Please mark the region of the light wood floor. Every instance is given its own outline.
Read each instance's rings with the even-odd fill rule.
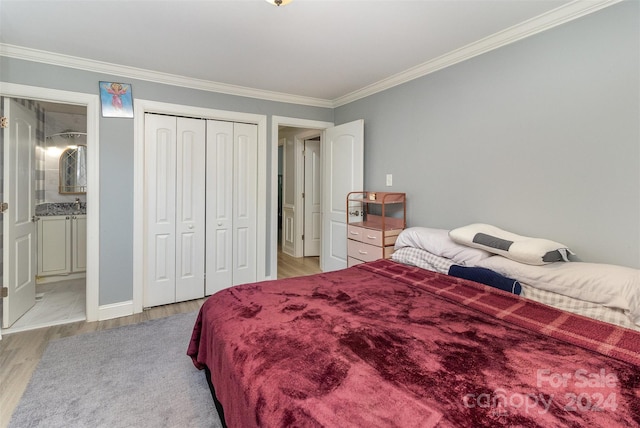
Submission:
[[[26,388],[33,372],[50,340],[96,331],[104,330],[186,312],[197,311],[206,299],[199,299],[191,301],[151,308],[138,314],[109,320],[94,322],[79,322],[4,335],[0,341],[0,428],[6,428],[13,412]],[[278,278],[306,275],[320,272],[318,261],[318,257],[294,258],[278,253]]]
[[[321,272],[319,265],[319,257],[309,257],[295,258],[288,256],[280,251],[278,253],[278,279],[290,277],[301,276],[317,273]]]

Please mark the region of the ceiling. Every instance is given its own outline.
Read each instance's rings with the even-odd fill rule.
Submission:
[[[519,24],[558,8],[566,9],[576,3],[568,0],[376,0],[296,0],[284,7],[275,7],[262,0],[148,0],[144,1],[104,0],[0,0],[0,50],[4,55],[16,46],[101,62],[95,68],[108,63],[110,72],[132,77],[134,70],[150,71],[164,78],[179,76],[203,85],[214,84],[230,90],[242,88],[332,102],[440,59],[448,57],[514,26],[525,27]]]

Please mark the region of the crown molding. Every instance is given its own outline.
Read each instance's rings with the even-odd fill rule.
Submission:
[[[396,74],[392,76],[333,100],[334,108],[344,105],[429,74],[512,43],[579,18],[620,2],[624,0],[574,0],[574,1],[543,14],[513,26],[487,37],[450,52],[434,59]]]
[[[7,44],[0,44],[0,55],[23,60],[31,61],[142,80],[205,91],[278,102],[326,108],[335,108],[424,76],[450,66],[571,21],[618,3],[624,0],[574,0],[574,1],[531,19],[518,24],[419,65],[406,70],[333,100],[328,100],[294,95],[239,86],[159,72],[70,56]]]
[[[165,73],[88,59],[7,44],[0,44],[0,56],[30,61],[100,73],[182,87],[205,91],[271,101],[327,108],[333,108],[333,101],[316,98],[300,96],[233,85]]]

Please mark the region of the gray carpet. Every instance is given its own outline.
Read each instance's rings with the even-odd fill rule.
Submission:
[[[145,322],[139,324],[55,340],[49,344],[10,422],[9,428],[44,427],[48,428],[63,427],[107,427],[111,428],[124,427],[220,427],[221,423],[215,409],[203,371],[196,370],[186,352],[197,313],[193,312]]]

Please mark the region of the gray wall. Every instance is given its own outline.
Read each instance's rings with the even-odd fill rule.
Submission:
[[[570,246],[585,260],[640,267],[640,129],[639,2],[629,1],[405,84],[333,110],[231,96],[0,57],[1,81],[93,94],[98,94],[98,81],[124,81],[133,84],[133,97],[137,98],[216,109],[344,123],[356,119],[365,118],[365,182],[367,189],[405,191],[408,195],[408,224],[451,228],[474,222],[487,222],[517,233],[558,240]],[[100,306],[132,299],[133,163],[133,120],[104,118],[100,119]],[[385,188],[385,173],[393,173],[394,187]]]
[[[596,13],[421,78],[336,109],[334,122],[338,124],[361,118],[365,119],[365,184],[368,189],[407,192],[408,225],[449,229],[475,222],[486,222],[516,233],[556,240],[569,246],[585,261],[612,263],[640,268],[640,2],[629,1],[605,9]],[[385,187],[385,173],[393,173],[393,188]]]
[[[134,132],[132,119],[112,118],[101,118],[99,123],[100,139],[100,279],[99,304],[104,305],[131,300],[133,289],[132,279],[133,271],[133,148]],[[143,81],[8,58],[0,56],[0,75],[2,81],[12,83],[85,93],[98,94],[98,81],[120,81],[132,83],[133,98],[238,112],[268,115],[268,140],[271,134],[270,117],[274,115],[333,122],[333,110],[329,109],[274,102],[176,87]],[[267,258],[264,262],[269,275],[270,246],[271,242],[267,242]],[[271,150],[268,150],[268,170],[270,175]],[[266,224],[269,231],[271,226],[270,212]],[[267,198],[277,198],[277,195],[267,195]]]

